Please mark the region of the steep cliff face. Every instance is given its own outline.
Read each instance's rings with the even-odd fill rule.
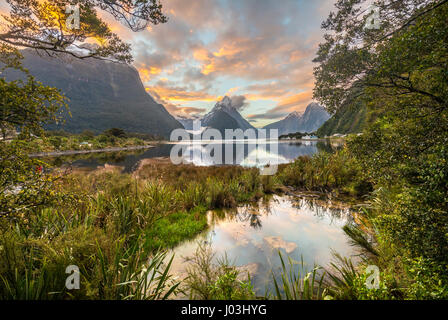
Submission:
[[[268,125],[263,128],[266,129],[278,129],[279,136],[280,135],[282,135],[291,133],[295,133],[299,131],[299,122],[300,118],[303,114],[304,113],[294,112],[285,117],[284,119],[274,123]]]
[[[337,110],[335,114],[318,129],[317,134],[320,137],[330,136],[336,134],[342,134],[359,133],[370,123],[374,121],[376,117],[368,112],[367,107],[361,103],[356,103],[358,104],[353,104],[344,106]]]
[[[24,65],[36,79],[47,85],[59,88],[69,99],[68,105],[72,116],[64,115],[66,122],[61,126],[51,125],[50,129],[63,129],[70,132],[79,132],[86,129],[101,132],[112,127],[117,127],[132,132],[150,133],[168,137],[172,130],[183,126],[147,93],[136,69],[129,65],[95,59],[89,59],[83,60],[75,59],[67,55],[61,56],[56,59],[38,55],[28,50],[24,50]],[[21,76],[16,72],[8,72],[7,77],[12,79]]]
[[[287,134],[300,132],[305,133],[305,132],[310,133],[316,131],[324,123],[331,117],[323,107],[316,103],[310,103],[307,107],[304,113],[294,112],[290,114],[284,119],[274,123],[268,125],[263,128],[268,129],[278,129],[279,135],[283,135]]]
[[[299,122],[300,131],[303,132],[309,132],[307,133],[313,132],[317,130],[330,118],[330,114],[326,110],[325,108],[320,105],[316,103],[310,103],[307,107],[305,112],[301,118]]]

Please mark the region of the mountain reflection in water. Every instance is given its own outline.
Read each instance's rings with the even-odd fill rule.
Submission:
[[[163,143],[149,149],[134,151],[126,151],[107,153],[96,153],[66,156],[56,157],[45,159],[49,163],[57,167],[70,165],[77,168],[95,169],[106,164],[123,167],[123,172],[127,173],[132,172],[138,167],[138,163],[143,159],[160,158],[169,158],[175,143]],[[244,143],[244,151],[237,160],[236,153],[237,146],[241,143],[233,143],[233,164],[241,165],[251,167],[267,162],[271,159],[278,159],[278,164],[291,162],[298,157],[308,155],[310,156],[320,151],[331,152],[339,146],[333,145],[326,141],[280,141],[275,148],[271,148],[270,143],[263,145],[259,145],[255,148],[256,144]],[[206,166],[217,164],[203,155],[206,153],[205,145],[198,144],[187,147],[184,156],[189,163]],[[227,143],[221,145],[222,151],[223,164],[224,162]]]

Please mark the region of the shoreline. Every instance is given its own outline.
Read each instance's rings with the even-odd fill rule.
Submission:
[[[143,146],[120,147],[105,148],[103,149],[83,150],[74,150],[60,151],[48,152],[32,153],[28,155],[28,156],[32,158],[41,157],[52,157],[68,155],[84,154],[93,153],[102,153],[115,152],[124,151],[137,150],[154,148],[156,146],[152,145],[147,145]]]
[[[279,141],[312,141],[317,142],[334,141],[343,141],[347,139],[345,138],[339,137],[335,137],[333,138],[329,137],[327,138],[323,138],[305,139],[279,139]]]

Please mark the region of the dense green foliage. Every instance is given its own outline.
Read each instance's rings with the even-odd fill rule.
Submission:
[[[360,133],[366,126],[368,122],[368,112],[366,106],[359,103],[357,104],[351,104],[344,106],[337,110],[335,114],[316,131],[317,137],[322,137],[331,136],[335,134],[345,134]]]
[[[64,192],[65,198],[47,205],[43,208],[33,208],[25,219],[1,218],[0,256],[0,297],[4,299],[67,299],[71,298],[96,299],[143,299],[162,298],[170,288],[172,294],[177,294],[177,284],[167,274],[169,267],[160,260],[167,255],[158,251],[173,247],[183,241],[192,238],[207,228],[206,210],[216,208],[233,207],[244,201],[255,199],[272,188],[272,181],[260,178],[257,169],[229,168],[198,168],[194,166],[175,166],[170,163],[142,166],[134,176],[108,170],[88,174],[78,173],[62,177],[53,187],[55,192]],[[217,299],[225,298],[230,294],[226,288],[237,283],[234,267],[227,264],[217,275],[213,296]],[[65,268],[73,263],[80,267],[82,288],[74,293],[65,289]],[[151,269],[157,274],[151,283],[159,284],[165,289],[141,293],[139,287],[154,288],[142,282],[145,278],[136,277],[143,271],[152,275]],[[231,293],[232,297],[244,298],[241,293]]]
[[[188,275],[184,285],[190,299],[201,300],[247,300],[255,298],[255,294],[250,282],[250,277],[245,276],[243,272],[232,265],[226,256],[215,260],[215,255],[208,244],[204,243],[199,243],[196,252],[189,262],[189,266],[187,270]]]
[[[337,196],[341,197],[348,196],[361,198],[373,190],[373,184],[361,175],[361,166],[348,154],[347,150],[342,150],[334,153],[321,152],[311,157],[300,157],[295,162],[280,169],[278,175],[281,182],[285,185],[309,191],[330,192]]]
[[[447,173],[448,113],[448,32],[446,25],[448,14],[448,1],[401,1],[389,6],[388,1],[377,1],[382,17],[380,30],[364,29],[364,19],[357,19],[363,12],[360,5],[365,1],[340,1],[336,4],[339,10],[322,25],[329,31],[337,31],[326,35],[326,42],[321,45],[316,60],[320,64],[315,73],[317,81],[314,95],[332,110],[343,110],[347,105],[361,102],[378,115],[378,119],[364,130],[363,135],[348,140],[346,151],[350,161],[358,166],[358,178],[372,183],[374,190],[370,195],[369,205],[361,218],[363,223],[354,228],[346,229],[354,242],[364,250],[364,261],[353,269],[349,262],[342,260],[333,277],[334,296],[340,298],[365,299],[439,299],[448,297],[448,184]],[[365,289],[362,270],[368,264],[376,264],[381,270],[381,289],[370,291]]]
[[[30,210],[50,203],[61,196],[55,193],[52,188],[55,177],[42,176],[38,169],[42,164],[42,161],[30,159],[27,154],[26,147],[31,138],[32,134],[42,134],[42,123],[58,120],[58,113],[65,105],[65,100],[58,90],[44,86],[33,78],[20,64],[21,55],[18,51],[8,46],[0,44],[0,72],[11,68],[19,70],[27,75],[26,80],[20,80],[9,82],[0,77],[0,127],[2,138],[0,145],[0,217],[7,216],[11,218],[18,217],[24,218]],[[21,131],[18,139],[11,141],[7,140],[11,132],[15,132],[17,128]]]
[[[47,131],[39,137],[32,137],[24,146],[29,153],[48,152],[80,150],[95,150],[115,147],[120,148],[142,146],[148,145],[152,142],[150,140],[154,139],[157,137],[149,135],[129,134],[123,131],[123,133],[117,136],[108,131],[98,135],[96,135],[90,131],[86,130],[79,134],[72,134],[61,131]]]
[[[332,111],[359,122],[362,117],[346,110],[368,110],[371,121],[367,121],[362,135],[349,138],[343,150],[300,158],[290,165],[283,165],[275,177],[259,177],[258,170],[235,167],[214,167],[174,166],[160,162],[143,164],[133,176],[106,170],[89,174],[62,175],[57,171],[50,175],[36,170],[40,161],[29,159],[24,152],[23,141],[1,142],[0,245],[0,299],[67,299],[71,298],[122,299],[164,299],[183,290],[193,299],[254,299],[250,279],[241,277],[240,272],[227,261],[215,265],[209,252],[197,252],[183,289],[167,274],[171,266],[161,249],[169,248],[196,235],[207,227],[205,212],[209,209],[228,208],[279,190],[280,184],[300,189],[361,198],[367,203],[355,216],[355,223],[343,229],[362,253],[356,265],[349,259],[336,255],[337,260],[328,271],[323,292],[317,270],[301,278],[292,261],[290,270],[282,258],[283,273],[275,279],[276,297],[280,299],[448,299],[448,293],[448,54],[448,1],[423,0],[377,1],[382,13],[382,27],[377,30],[363,28],[368,14],[362,17],[364,0],[338,0],[336,12],[322,25],[328,32],[317,56],[315,96]],[[22,126],[22,140],[29,141],[32,132],[41,131],[42,122],[54,120],[56,112],[64,105],[58,92],[37,83],[30,77],[27,83],[0,82],[7,98],[1,121],[5,132],[16,126]],[[74,263],[80,267],[83,288],[73,293],[65,290],[65,267]],[[375,264],[380,270],[379,289],[367,289],[365,268]],[[3,61],[15,68],[19,67],[5,46]],[[26,92],[36,94],[23,114],[19,108],[27,98]],[[112,130],[105,138],[122,139],[120,130]]]
[[[151,24],[165,23],[167,19],[162,12],[162,7],[158,0],[143,0],[136,3],[130,0],[106,1],[80,0],[72,3],[79,5],[79,27],[70,26],[66,22],[67,18],[66,9],[67,2],[63,0],[30,1],[26,0],[8,0],[11,9],[9,15],[4,16],[3,28],[0,34],[0,44],[6,44],[13,47],[30,48],[41,50],[51,55],[62,52],[67,52],[77,58],[93,57],[100,58],[112,57],[120,61],[129,62],[133,60],[130,51],[130,46],[121,40],[100,17],[99,11],[107,12],[117,20],[125,24],[134,31],[141,31]],[[96,45],[84,47],[90,51],[87,55],[74,52],[66,49],[70,46],[78,47],[89,38],[96,41]]]

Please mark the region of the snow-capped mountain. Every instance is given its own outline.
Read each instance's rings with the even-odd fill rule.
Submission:
[[[279,129],[279,135],[283,135],[291,133],[301,132],[306,133],[304,132],[310,133],[315,131],[327,121],[331,117],[325,109],[325,108],[316,103],[310,103],[307,107],[304,113],[301,113],[296,111],[290,114],[282,120],[271,124],[264,127],[264,129]]]
[[[207,127],[211,127],[215,128],[219,130],[228,129],[237,129],[239,128],[244,130],[254,128],[248,121],[243,118],[236,108],[232,105],[232,101],[229,97],[225,96],[221,101],[217,102],[213,109],[207,114],[206,114],[202,120],[202,126]]]

